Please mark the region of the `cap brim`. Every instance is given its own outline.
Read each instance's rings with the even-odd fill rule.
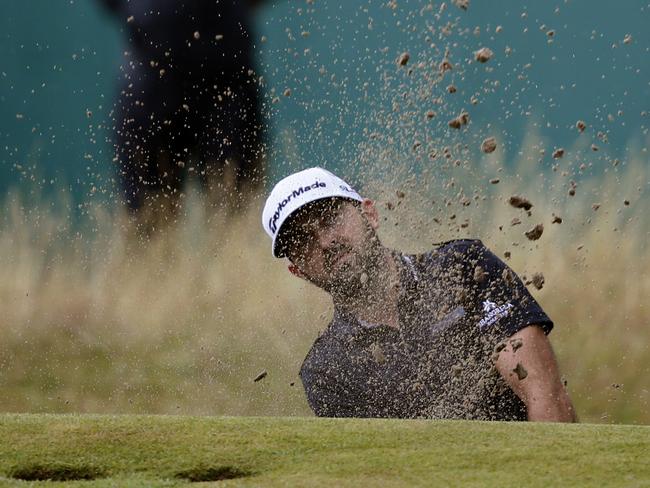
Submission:
[[[287,257],[287,243],[283,241],[283,236],[290,227],[291,222],[298,212],[303,211],[309,206],[317,202],[329,199],[340,199],[360,202],[363,199],[359,199],[346,195],[328,195],[311,200],[298,207],[288,214],[280,226],[273,240],[272,247],[272,253],[274,257],[279,258]]]

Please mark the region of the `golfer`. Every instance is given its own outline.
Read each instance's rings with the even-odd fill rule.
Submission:
[[[478,240],[455,240],[440,244],[432,251],[419,255],[406,255],[383,246],[377,234],[380,218],[373,200],[361,197],[350,185],[330,172],[318,167],[297,172],[279,181],[270,194],[263,210],[263,227],[272,239],[272,254],[278,258],[287,258],[289,271],[331,294],[334,304],[334,317],[325,332],[315,341],[299,372],[311,407],[317,416],[336,417],[452,418],[490,420],[576,421],[574,409],[562,383],[554,354],[547,337],[554,325],[518,277]]]

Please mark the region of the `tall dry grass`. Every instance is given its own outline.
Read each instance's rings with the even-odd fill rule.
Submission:
[[[261,197],[240,215],[207,212],[197,197],[187,204],[187,212],[176,226],[146,241],[131,239],[124,217],[99,205],[93,208],[83,231],[75,229],[65,203],[23,202],[16,196],[7,198],[0,236],[0,411],[61,412],[137,412],[246,415],[310,415],[297,374],[302,360],[315,336],[327,325],[332,308],[326,295],[289,275],[283,262],[271,258],[268,240],[260,227]],[[546,287],[533,293],[557,324],[551,338],[582,421],[650,423],[650,308],[650,254],[648,250],[647,199],[648,169],[640,151],[638,157],[595,177],[581,180],[575,197],[567,196],[567,177],[559,171],[541,174],[540,167],[525,161],[513,169],[499,168],[500,157],[486,157],[462,173],[462,184],[448,184],[457,168],[424,170],[418,178],[407,175],[368,179],[366,193],[376,195],[382,214],[387,217],[380,232],[386,244],[414,252],[429,248],[432,242],[463,236],[481,237],[497,254],[513,253],[509,263],[519,274],[545,273]],[[508,206],[505,200],[514,193],[524,194],[534,202],[532,218]],[[537,242],[527,242],[522,233],[538,221],[545,224],[544,236]],[[471,201],[467,206],[457,203],[461,185]],[[562,216],[563,224],[550,224],[552,212]],[[500,175],[500,184],[488,185],[488,176]],[[391,212],[384,203],[402,201]],[[252,381],[263,370],[269,374],[259,382]],[[394,194],[397,187],[407,194],[399,200]],[[514,216],[524,223],[511,227]]]

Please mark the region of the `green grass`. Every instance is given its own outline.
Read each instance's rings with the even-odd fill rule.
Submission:
[[[646,462],[650,447],[650,426],[580,425],[438,421],[238,417],[26,415],[7,414],[0,416],[0,486],[25,486],[28,482],[15,480],[11,475],[34,479],[34,475],[59,480],[66,477],[97,478],[93,481],[66,482],[83,486],[182,486],[197,481],[226,477],[236,478],[217,482],[222,486],[516,486],[650,486],[650,464]],[[49,481],[46,486],[58,486],[65,483]]]

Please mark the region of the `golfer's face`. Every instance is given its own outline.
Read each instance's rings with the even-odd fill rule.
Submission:
[[[343,285],[363,271],[364,257],[368,250],[368,240],[373,231],[360,209],[349,201],[338,199],[332,199],[311,208],[297,219],[292,226],[293,232],[293,244],[289,250],[289,257],[308,279],[328,291],[334,286]]]

